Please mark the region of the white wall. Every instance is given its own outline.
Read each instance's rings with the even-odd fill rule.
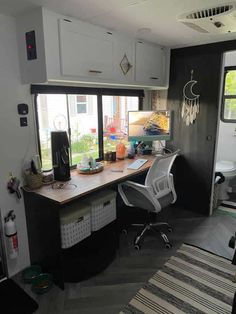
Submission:
[[[26,161],[29,161],[33,155],[37,153],[34,116],[33,106],[30,91],[30,85],[21,85],[17,46],[15,19],[11,17],[0,15],[0,207],[2,219],[12,208],[15,212],[19,243],[19,257],[14,260],[7,260],[8,270],[8,274],[10,277],[17,273],[29,265],[30,261],[29,256],[28,243],[24,204],[23,199],[17,200],[15,195],[9,193],[6,187],[9,176],[9,172],[13,172],[13,175],[21,179],[23,185],[22,168]],[[19,122],[19,116],[17,112],[17,104],[24,102],[29,104],[28,127],[20,127]],[[144,104],[144,109],[150,108],[150,102],[149,93],[146,93]]]
[[[25,214],[23,198],[20,201],[16,199],[15,195],[9,194],[6,187],[9,172],[13,172],[14,176],[21,177],[21,171],[24,160],[30,159],[35,152],[35,138],[32,103],[28,85],[21,85],[20,80],[19,66],[17,48],[15,21],[13,18],[0,15],[0,206],[2,218],[6,215],[11,208],[15,210],[19,244],[19,257],[14,260],[7,260],[9,277],[13,275],[29,265],[29,256]],[[28,127],[19,127],[19,116],[17,112],[17,104],[24,102],[29,104]]]
[[[225,123],[221,121],[220,120],[219,133],[218,143],[217,156],[217,160],[231,160],[235,162],[236,162],[236,133],[235,129],[236,127],[236,123]]]

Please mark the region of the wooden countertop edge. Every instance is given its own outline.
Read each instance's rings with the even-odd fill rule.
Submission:
[[[46,199],[58,205],[64,205],[70,202],[80,198],[89,194],[110,186],[117,183],[124,181],[128,179],[132,180],[132,179],[141,174],[147,172],[150,167],[150,161],[154,160],[153,156],[152,158],[151,158],[147,156],[144,156],[141,158],[148,159],[148,163],[143,165],[144,166],[137,170],[128,170],[131,172],[129,172],[124,175],[122,171],[121,176],[111,181],[105,183],[100,185],[101,186],[96,186],[86,191],[73,196],[69,196],[68,198],[61,201],[60,200],[56,200],[55,197],[51,197],[41,190],[42,188],[37,189],[33,190],[29,190],[26,186],[21,188],[27,193],[32,193],[38,196],[38,197]],[[72,173],[72,177],[77,175],[81,177],[81,178],[84,176],[88,176],[92,178],[93,174],[78,174],[76,170],[72,170],[71,173]],[[115,167],[120,165],[117,163],[111,163],[104,169],[110,170]],[[99,173],[93,175],[98,175],[102,173],[103,172],[99,172]],[[130,160],[128,161],[132,162],[135,160]],[[69,182],[71,181],[66,181]]]

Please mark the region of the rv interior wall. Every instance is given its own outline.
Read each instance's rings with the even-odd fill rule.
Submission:
[[[167,95],[168,91],[166,90],[153,90],[149,93],[151,93],[151,109],[154,110],[166,110],[167,106]]]
[[[235,147],[236,143],[236,123],[227,123],[221,120],[220,119],[219,128],[219,132],[217,150],[216,160],[228,160],[236,162],[236,151]],[[236,66],[236,51],[230,51],[225,53],[225,59],[224,66]],[[236,192],[236,179],[233,179],[232,185],[235,192]],[[224,73],[221,74],[224,75]]]
[[[176,162],[177,182],[178,202],[184,205],[188,209],[203,213],[208,215],[210,212],[210,202],[214,177],[214,156],[216,141],[216,136],[218,117],[218,109],[220,90],[223,53],[230,51],[236,50],[236,41],[227,41],[217,43],[197,46],[173,50],[171,56],[170,85],[168,93],[168,108],[174,111],[174,120],[173,141],[166,144],[175,149],[180,148],[182,155]],[[183,87],[186,82],[190,80],[191,70],[194,70],[194,80],[199,81],[194,87],[194,92],[200,95],[200,112],[196,122],[188,127],[183,123],[180,113],[183,96]]]
[[[167,146],[174,150],[180,148],[180,156],[176,161],[176,185],[179,204],[183,205],[188,209],[208,215],[209,211],[210,203],[215,142],[217,125],[218,105],[218,94],[220,82],[221,54],[213,49],[208,50],[207,46],[197,47],[193,47],[173,50],[171,56],[170,84],[168,94],[168,109],[174,110],[173,135],[173,141],[167,142]],[[181,111],[183,96],[183,87],[191,78],[191,70],[193,70],[193,79],[197,81],[193,90],[195,94],[200,94],[200,111],[194,123],[187,126],[181,116]]]
[[[35,126],[34,117],[34,110],[29,85],[22,85],[20,81],[20,74],[18,57],[15,18],[0,15],[0,73],[0,114],[1,118],[0,129],[1,164],[0,171],[0,204],[2,219],[7,214],[9,210],[13,209],[16,215],[16,221],[19,244],[19,256],[15,259],[11,260],[7,258],[8,277],[10,277],[22,270],[30,264],[27,233],[24,204],[23,199],[17,200],[14,194],[9,194],[7,190],[7,182],[9,178],[9,172],[11,172],[21,180],[20,185],[23,185],[22,169],[25,162],[29,161],[37,152],[37,147]],[[27,115],[28,123],[28,127],[20,127],[20,117],[17,112],[17,105],[20,103],[27,103],[29,106],[29,114]],[[149,95],[147,92],[144,102],[144,109],[151,109],[150,104]]]
[[[16,37],[15,19],[0,15],[0,70],[0,118],[1,116],[0,131],[1,163],[0,170],[0,204],[2,219],[11,209],[15,211],[19,245],[19,256],[14,260],[7,259],[8,269],[8,275],[12,276],[20,270],[29,265],[28,241],[27,236],[24,205],[23,199],[18,200],[14,194],[9,194],[7,190],[7,182],[9,178],[9,172],[21,179],[21,185],[23,180],[21,173],[23,163],[35,153],[36,146],[34,133],[33,110],[28,85],[21,85],[20,80],[19,65],[18,61]],[[17,112],[17,104],[26,102],[29,106],[28,123],[29,127],[20,127],[20,117]]]

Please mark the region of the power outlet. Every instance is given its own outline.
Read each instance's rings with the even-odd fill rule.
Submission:
[[[28,122],[26,117],[21,117],[20,120],[20,126],[23,127],[28,126]]]

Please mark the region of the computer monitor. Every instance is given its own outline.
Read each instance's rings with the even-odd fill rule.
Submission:
[[[128,141],[138,141],[149,142],[159,140],[170,140],[171,136],[171,111],[155,110],[157,111],[128,111]]]

